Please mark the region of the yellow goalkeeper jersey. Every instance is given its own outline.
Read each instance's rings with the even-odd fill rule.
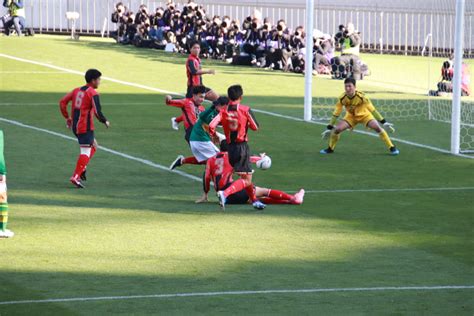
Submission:
[[[336,105],[336,107],[333,113],[333,116],[337,117],[341,114],[344,106],[347,113],[357,117],[363,117],[372,114],[375,110],[375,108],[370,100],[366,97],[364,93],[357,90],[355,94],[352,98],[346,95],[345,93],[340,96]]]

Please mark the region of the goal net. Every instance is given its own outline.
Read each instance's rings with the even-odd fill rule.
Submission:
[[[450,150],[452,117],[455,33],[456,14],[455,9],[456,0],[436,1],[436,6],[422,12],[416,10],[399,13],[393,12],[366,12],[357,15],[357,20],[336,20],[336,28],[326,32],[336,34],[339,30],[337,26],[352,23],[361,40],[359,60],[352,60],[345,65],[344,74],[334,72],[338,70],[333,63],[326,69],[332,73],[320,73],[313,79],[316,83],[313,90],[312,115],[314,121],[326,124],[331,117],[337,98],[344,90],[343,80],[345,76],[354,76],[358,79],[357,88],[365,93],[383,116],[397,125],[396,138],[446,150]],[[474,6],[466,3],[464,14],[464,24],[462,72],[462,87],[459,147],[461,153],[474,153],[474,105],[472,72],[474,67],[474,48],[473,44]],[[325,16],[324,9],[316,8],[315,23],[317,30],[325,25],[318,25],[317,16]],[[369,18],[379,32],[375,34],[368,24]],[[353,65],[356,61],[359,67],[354,71]],[[335,56],[341,56],[341,51],[336,51]],[[370,39],[368,32],[372,32]]]

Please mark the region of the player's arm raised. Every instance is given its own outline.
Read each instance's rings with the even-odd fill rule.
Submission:
[[[168,95],[165,98],[166,105],[176,107],[183,108],[185,104],[185,99],[181,99],[173,100],[172,96]]]
[[[340,99],[339,99],[336,105],[330,121],[325,131],[321,134],[323,139],[325,139],[329,138],[330,135],[332,130],[336,124],[338,118],[342,112],[342,109],[343,107]]]
[[[387,122],[383,117],[377,110],[373,105],[371,101],[367,99],[368,105],[367,105],[369,110],[377,121],[378,121],[383,125],[384,129],[388,130],[389,132],[394,133],[395,131],[394,124]]]
[[[221,114],[219,113],[209,124],[209,135],[212,136],[216,135],[216,129],[219,124],[220,124],[221,120]]]
[[[66,124],[67,128],[71,128],[72,124],[72,119],[69,115],[67,107],[69,103],[70,102],[71,102],[73,97],[73,93],[71,92],[67,94],[59,101],[60,109],[61,113],[66,120]]]

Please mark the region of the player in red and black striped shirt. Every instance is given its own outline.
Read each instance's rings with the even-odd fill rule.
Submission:
[[[199,42],[195,41],[192,41],[189,47],[190,53],[186,62],[187,86],[186,98],[192,98],[193,94],[193,88],[197,86],[203,86],[202,75],[209,74],[215,75],[215,70],[203,70],[201,66],[201,61],[199,57],[201,48]],[[220,96],[210,88],[205,87],[205,99],[211,101],[211,102],[216,101]],[[179,123],[185,120],[185,115],[180,116],[171,118],[172,127],[174,130],[178,130]]]
[[[211,136],[215,135],[217,126],[221,124],[223,128],[228,146],[229,161],[232,166],[235,173],[239,175],[241,179],[234,181],[230,187],[218,192],[218,195],[221,206],[224,210],[227,197],[245,188],[245,189],[255,209],[264,209],[266,205],[257,199],[252,181],[252,175],[253,171],[250,164],[250,152],[248,144],[248,128],[256,131],[260,128],[252,112],[248,106],[240,104],[243,96],[243,88],[239,85],[235,85],[228,88],[228,97],[230,101],[227,107],[221,110],[219,114],[213,119],[209,125],[209,132]]]
[[[62,114],[66,120],[67,127],[71,129],[76,136],[80,146],[81,152],[76,165],[74,173],[70,180],[76,187],[81,188],[85,187],[80,180],[86,180],[85,173],[87,165],[95,153],[97,148],[97,143],[94,136],[94,116],[108,128],[111,125],[102,112],[99,96],[96,90],[100,84],[102,74],[97,69],[90,69],[85,73],[86,85],[75,89],[71,92],[65,95],[60,101],[60,109]],[[67,109],[69,102],[72,102],[72,108],[70,117]]]
[[[201,61],[199,57],[201,48],[199,42],[194,41],[189,46],[190,50],[190,54],[186,62],[187,86],[187,93],[186,97],[188,98],[192,97],[192,90],[194,86],[202,86],[203,84],[202,75],[207,74],[215,74],[215,70],[203,70],[201,67]],[[219,96],[210,88],[206,88],[205,95],[206,99],[210,101],[214,101],[218,99]]]
[[[199,114],[205,110],[204,106],[202,104],[205,98],[205,86],[193,86],[192,96],[189,98],[174,100],[168,95],[165,100],[167,105],[176,107],[181,108],[183,114],[185,130],[185,139],[189,145],[189,140],[191,133],[193,127],[199,118]]]

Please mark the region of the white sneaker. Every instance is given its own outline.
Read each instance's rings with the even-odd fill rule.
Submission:
[[[178,131],[179,129],[179,125],[177,121],[176,123],[176,117],[172,117],[171,120],[172,129]]]
[[[0,231],[0,238],[10,238],[14,236],[14,233],[10,230],[7,229],[5,230]]]
[[[299,204],[303,204],[303,203],[305,192],[304,188],[303,190],[302,188],[299,192],[294,195],[295,199],[294,200],[295,203],[301,205]]]

